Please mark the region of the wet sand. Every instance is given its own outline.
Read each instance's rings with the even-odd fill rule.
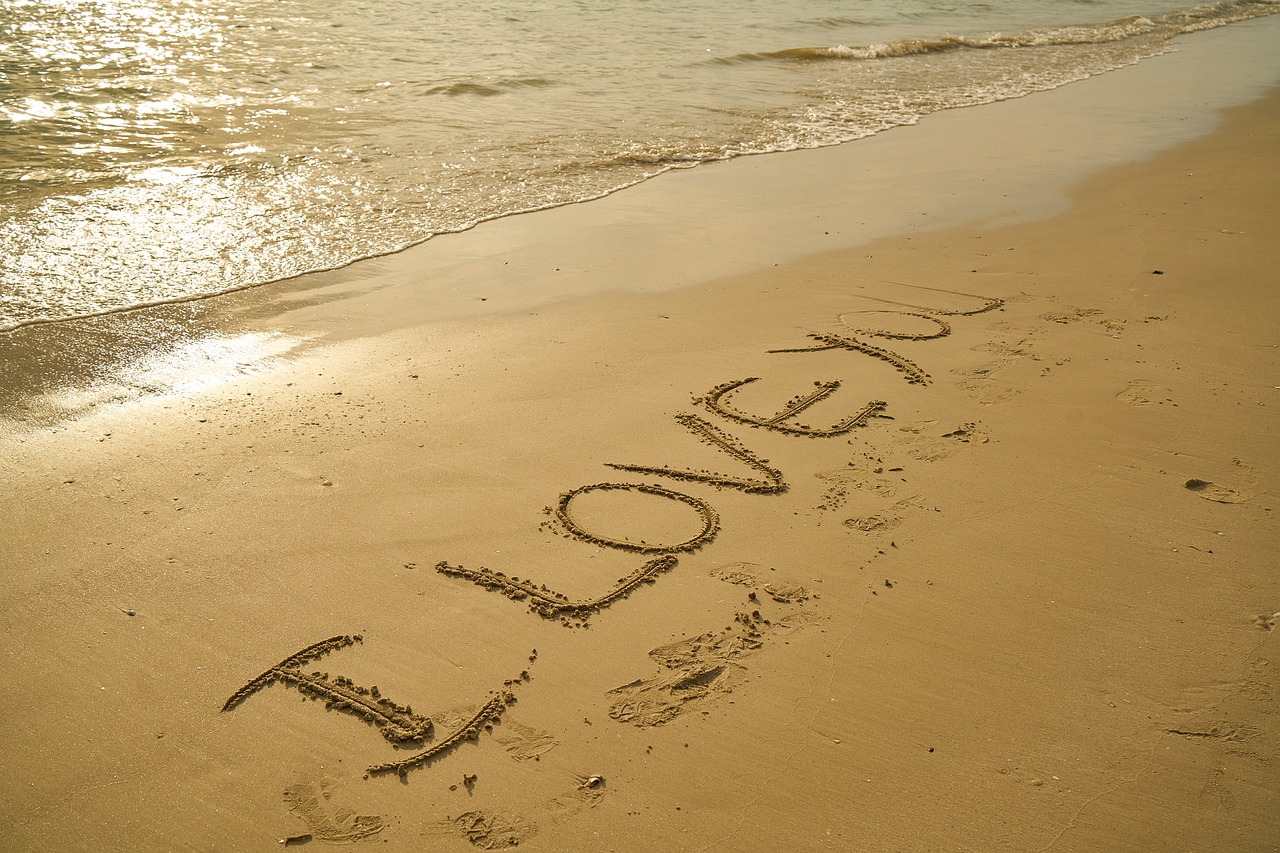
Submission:
[[[0,845],[7,849],[249,850],[344,843],[389,849],[680,850],[1270,850],[1280,835],[1276,650],[1280,581],[1274,570],[1280,360],[1274,268],[1280,212],[1280,90],[1223,111],[1187,105],[1185,138],[1153,154],[1150,142],[1098,141],[1097,160],[1036,175],[1055,152],[1035,128],[1121,105],[1127,75],[1196,74],[1195,60],[1172,57],[1025,101],[954,113],[858,152],[856,146],[679,174],[602,202],[500,222],[403,255],[253,294],[13,336],[4,342],[9,419],[0,438],[6,730]],[[867,214],[834,189],[875,180],[874,157],[949,175],[945,152],[980,152],[998,126],[1020,181],[903,197],[901,211]],[[753,187],[763,195],[739,220],[711,225],[718,204]],[[799,217],[787,187],[833,185]],[[554,299],[524,299],[518,282],[564,284]],[[1131,129],[1180,122],[1176,99]]]

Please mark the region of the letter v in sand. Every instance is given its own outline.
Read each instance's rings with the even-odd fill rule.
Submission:
[[[698,470],[660,466],[647,466],[631,464],[605,463],[615,469],[669,477],[676,480],[702,482],[719,487],[725,486],[756,494],[780,494],[788,488],[781,471],[770,466],[767,459],[762,459],[754,454],[741,443],[706,420],[691,414],[676,414],[675,419],[702,442],[710,445],[738,460],[762,475],[760,479],[734,476],[702,469]]]

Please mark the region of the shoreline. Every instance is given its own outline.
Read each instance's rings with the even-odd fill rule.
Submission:
[[[186,354],[215,363],[217,377],[168,395],[165,363],[88,402],[86,416],[1,433],[0,538],[18,570],[4,591],[11,687],[5,713],[27,729],[7,744],[4,846],[115,849],[275,849],[283,837],[461,850],[513,840],[532,850],[938,849],[1263,849],[1273,839],[1280,794],[1268,773],[1279,750],[1275,640],[1280,583],[1269,568],[1277,530],[1275,286],[1280,88],[1225,112],[1216,131],[1073,182],[1063,210],[892,234],[816,252],[781,239],[739,251],[766,230],[749,212],[716,225],[741,237],[725,242],[664,226],[687,288],[646,290],[625,238],[664,233],[663,206],[691,212],[675,183],[610,204],[490,229],[429,272],[458,288],[449,319],[352,279],[207,312],[224,348]],[[583,258],[613,257],[617,289],[528,306],[488,288],[502,258],[538,276],[577,237]],[[432,717],[436,744],[492,713],[492,729],[399,777],[364,772],[416,754],[385,743],[396,714],[376,694]],[[528,603],[435,569],[438,562],[506,572],[589,604],[587,629],[528,612]],[[322,643],[326,686],[385,722],[300,700],[287,683]],[[842,384],[799,416],[752,428],[724,412],[763,416],[836,380]],[[679,181],[749,192],[758,167]],[[597,483],[659,483],[694,503],[651,493],[591,491]],[[717,474],[772,483],[773,469],[787,489],[760,494],[707,479]],[[833,435],[814,438],[777,428],[835,429],[875,400],[888,405]],[[835,337],[878,348],[792,352]],[[545,235],[575,217],[595,221],[546,247]],[[881,144],[918,167],[908,134]],[[631,584],[655,553],[677,561]],[[695,414],[720,432],[694,432],[677,414]],[[582,280],[606,275],[598,260],[573,267]],[[654,549],[602,547],[574,531]],[[145,361],[147,326],[130,334]],[[1045,157],[1043,139],[1020,142]]]
[[[990,224],[1042,218],[1065,209],[1070,185],[1097,170],[1144,159],[1169,146],[1210,132],[1221,109],[1251,100],[1280,80],[1280,62],[1268,48],[1280,31],[1280,15],[1179,38],[1174,51],[1116,71],[1023,98],[932,114],[921,122],[841,146],[747,157],[666,174],[596,200],[504,217],[388,255],[211,297],[30,326],[0,334],[0,409],[42,425],[82,414],[97,401],[133,399],[168,381],[154,366],[171,362],[179,384],[193,350],[212,349],[218,359],[229,337],[244,344],[246,330],[265,337],[268,343],[239,352],[240,358],[270,361],[287,352],[408,326],[530,312],[599,293],[679,290],[811,254],[858,246],[879,238],[936,230],[969,222]],[[95,389],[105,375],[141,372],[148,378]]]
[[[216,300],[254,289],[293,286],[299,281],[346,271],[352,266],[413,251],[439,238],[455,237],[491,222],[591,203],[648,183],[670,173],[685,171],[680,167],[672,167],[648,177],[575,201],[555,203],[492,216],[452,230],[444,230],[405,244],[400,248],[352,259],[335,265],[273,279],[238,285],[214,292],[164,298],[128,306],[120,306],[95,312],[57,318],[34,319],[0,326],[0,334],[12,333],[24,328],[89,320],[208,300]],[[1265,36],[1242,39],[1238,28],[1234,37],[1237,47],[1255,55],[1234,59],[1257,66],[1252,71],[1250,83],[1256,85],[1260,79],[1275,79],[1280,70],[1268,54]],[[812,147],[734,155],[721,160],[707,160],[698,165],[712,168],[729,163],[764,156],[839,148],[915,126],[907,123],[887,128],[858,139],[827,143]],[[1051,88],[966,107],[943,108],[940,113],[991,106],[1013,100],[1019,100],[1053,91]],[[1167,52],[1177,53],[1187,36],[1197,36],[1233,27],[1227,24],[1205,30],[1184,33],[1169,43]],[[1158,53],[1124,66],[1055,87],[1063,88],[1130,68],[1162,55]],[[1193,98],[1206,87],[1206,81],[1198,76],[1178,81]],[[1238,27],[1242,25],[1266,26],[1267,16],[1257,19],[1248,18],[1233,23]],[[1238,91],[1243,81],[1236,77],[1233,85]],[[1077,168],[1101,168],[1096,162],[1090,167],[1077,164]],[[1162,144],[1143,143],[1153,150]],[[1122,112],[1132,114],[1138,112],[1131,107]],[[927,113],[920,119],[927,121],[934,113]],[[1147,116],[1148,120],[1157,114],[1158,110]],[[1210,97],[1222,97],[1218,91]]]

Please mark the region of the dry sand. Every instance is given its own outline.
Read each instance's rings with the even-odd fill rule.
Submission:
[[[900,220],[877,240],[857,228],[875,215],[824,196],[800,223],[766,199],[729,230],[763,237],[728,246],[689,224],[755,170],[765,185],[869,180],[865,158],[888,157],[909,173],[929,127],[857,146],[674,176],[600,203],[501,222],[397,257],[231,299],[18,333],[3,341],[10,420],[0,440],[5,680],[0,846],[7,850],[258,850],[343,843],[401,850],[521,847],[536,850],[1276,850],[1280,844],[1277,509],[1280,385],[1275,264],[1280,216],[1280,91],[1222,113],[1192,108],[1182,144],[1077,181],[1068,196],[965,186],[903,213],[952,223],[932,230]],[[1028,187],[1044,147],[1034,128],[1115,106],[1129,75],[1161,74],[1159,61],[1032,99],[936,118],[935,150],[996,144],[971,127],[1000,128]],[[1135,160],[1152,117],[1097,155]],[[555,302],[521,301],[520,280],[564,282]],[[1076,158],[1041,183],[1064,188],[1088,169]],[[414,296],[415,274],[447,299]]]

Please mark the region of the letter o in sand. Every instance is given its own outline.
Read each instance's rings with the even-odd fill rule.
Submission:
[[[583,486],[561,495],[555,510],[555,516],[570,534],[577,538],[602,546],[644,553],[662,553],[692,551],[698,549],[712,540],[719,531],[719,516],[707,502],[692,496],[656,485],[616,483],[597,483]],[[593,534],[584,529],[572,517],[569,506],[578,495],[594,491],[634,491],[657,496],[684,503],[693,508],[701,518],[704,527],[699,534],[684,542],[671,545],[655,545],[625,541]]]

